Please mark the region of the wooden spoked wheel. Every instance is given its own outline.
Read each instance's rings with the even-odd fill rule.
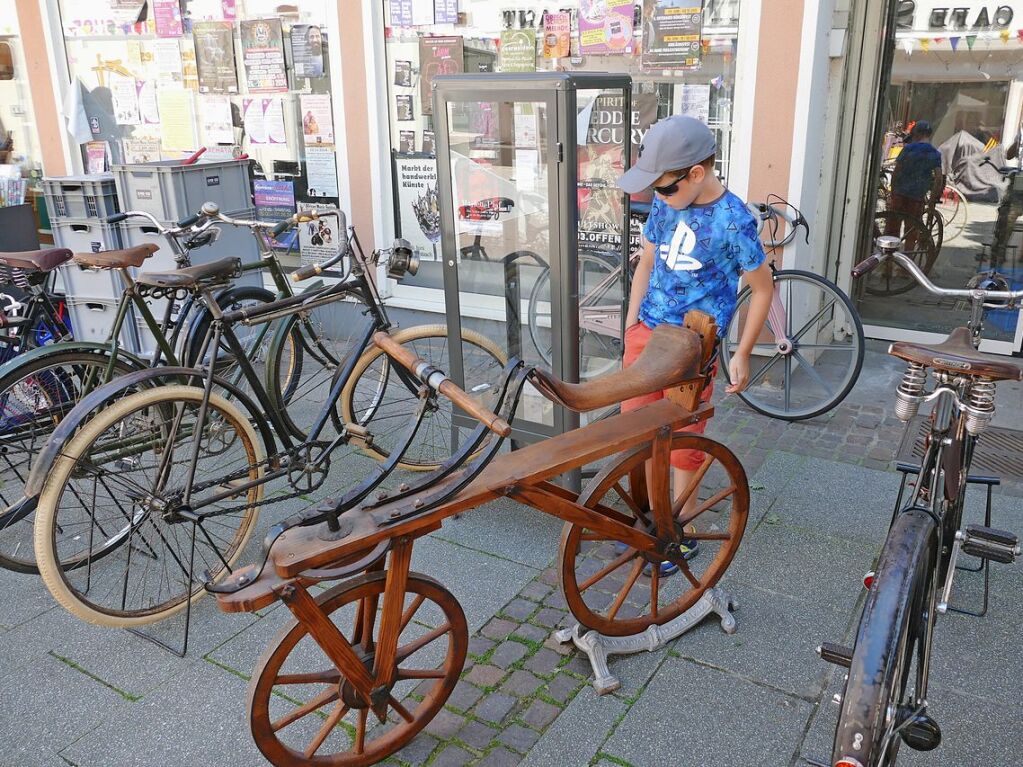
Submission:
[[[468,632],[464,613],[453,595],[433,579],[411,572],[407,584],[397,649],[397,681],[387,691],[386,718],[383,723],[298,621],[291,621],[278,635],[258,663],[249,694],[250,722],[256,745],[267,759],[278,767],[322,765],[332,767],[359,767],[377,763],[404,746],[438,713],[457,682],[467,654]],[[316,600],[323,612],[334,622],[374,677],[380,672],[373,668],[385,585],[385,572],[365,574],[321,593]]]
[[[560,577],[565,598],[575,618],[585,627],[610,636],[628,636],[667,622],[686,611],[724,574],[738,547],[746,525],[749,507],[749,490],[743,466],[728,448],[698,434],[677,434],[672,437],[672,450],[686,449],[703,451],[705,459],[697,474],[697,482],[672,502],[673,536],[699,540],[697,555],[671,576],[662,575],[658,556],[627,547],[585,526],[569,523],[563,530],[560,557]],[[579,504],[594,510],[611,509],[634,519],[633,527],[657,535],[646,485],[644,464],[652,456],[649,444],[633,451],[597,475],[580,497]],[[696,507],[684,512],[685,500],[696,492]]]

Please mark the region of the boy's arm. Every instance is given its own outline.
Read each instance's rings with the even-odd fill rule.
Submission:
[[[744,391],[749,379],[749,359],[757,339],[764,327],[773,297],[773,279],[769,264],[765,261],[757,268],[745,273],[744,277],[752,292],[750,304],[744,329],[738,345],[731,358],[728,371],[730,383],[725,389],[728,394]]]
[[[625,325],[626,329],[639,322],[639,309],[648,289],[654,260],[654,246],[644,238],[641,255],[632,279],[630,295],[626,317]]]

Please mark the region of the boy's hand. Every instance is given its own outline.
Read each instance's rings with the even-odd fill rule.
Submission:
[[[726,388],[726,393],[731,394],[739,393],[744,390],[748,382],[749,376],[749,355],[736,350],[731,359],[729,365],[729,377],[730,383]]]

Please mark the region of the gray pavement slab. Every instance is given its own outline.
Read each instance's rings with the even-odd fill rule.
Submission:
[[[563,767],[588,764],[598,752],[614,724],[628,709],[628,704],[618,696],[612,695],[599,696],[591,688],[583,687],[529,752],[521,764],[522,767]]]
[[[58,606],[45,587],[40,577],[36,575],[22,574],[0,569],[0,593],[6,595],[0,601],[0,629],[9,629],[22,624]]]

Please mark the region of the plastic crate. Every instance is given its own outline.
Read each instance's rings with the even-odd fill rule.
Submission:
[[[68,311],[71,321],[75,339],[81,341],[107,341],[117,315],[119,301],[100,297],[69,297],[67,301]],[[131,321],[130,312],[121,328],[120,342],[125,349],[133,350],[137,348],[134,325]]]
[[[95,253],[104,250],[111,250],[120,249],[123,242],[120,229],[115,225],[110,225],[94,220],[68,220],[53,222],[51,230],[53,234],[55,246],[69,249],[74,253]]]
[[[110,269],[93,269],[80,266],[71,261],[59,268],[64,293],[68,298],[81,297],[97,297],[118,300],[123,292],[124,286],[119,270]]]
[[[164,161],[144,164],[114,165],[112,169],[122,209],[144,211],[163,221],[180,221],[198,212],[204,202],[211,201],[217,203],[222,211],[242,210],[252,207],[250,166],[248,161],[231,160],[227,161],[183,165],[178,161]]]
[[[45,177],[42,182],[43,189],[51,222],[55,222],[65,219],[103,218],[118,212],[120,208],[115,182],[112,174],[100,174],[89,176]]]
[[[155,350],[157,345],[153,334],[137,309],[133,306],[131,315],[134,319],[134,329],[136,346],[134,351],[146,358],[150,358]],[[167,299],[145,299],[158,324],[163,321],[167,303]],[[179,341],[179,347],[186,336],[187,328],[183,328],[180,332]],[[175,313],[180,308],[181,304],[177,302]],[[172,314],[172,321],[176,318]],[[177,354],[179,349],[174,349]]]

